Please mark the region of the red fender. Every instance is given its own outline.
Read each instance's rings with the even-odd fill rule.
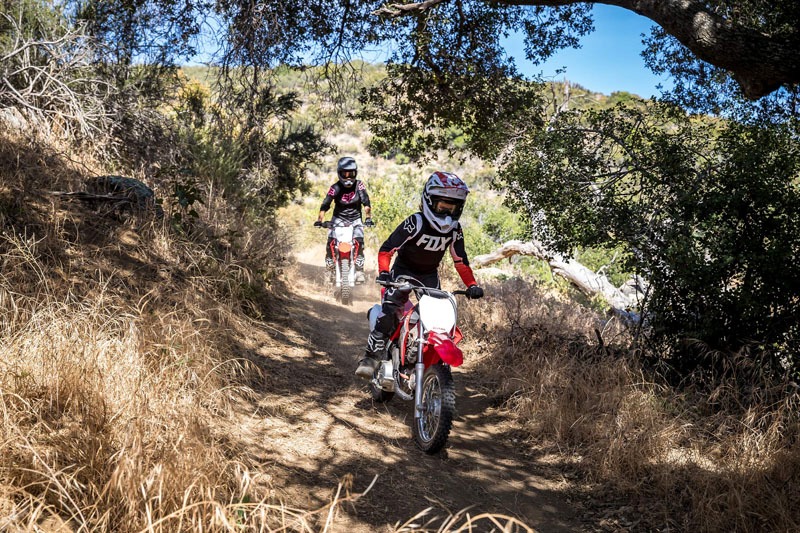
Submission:
[[[433,331],[429,333],[423,355],[424,360],[427,366],[434,364],[440,359],[447,364],[453,367],[460,366],[463,362],[463,352],[455,345],[461,338],[460,331],[456,331],[457,335],[455,339],[452,339],[447,335]]]

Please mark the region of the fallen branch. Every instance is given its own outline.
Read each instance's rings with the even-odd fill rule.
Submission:
[[[512,239],[493,252],[474,257],[471,262],[474,267],[481,268],[516,255],[532,256],[547,262],[554,275],[558,275],[566,279],[585,294],[592,296],[599,295],[609,304],[613,313],[629,321],[638,322],[639,314],[631,310],[638,308],[643,296],[640,290],[641,280],[634,280],[625,284],[619,288],[613,286],[605,276],[594,272],[573,259],[565,259],[559,254],[548,252],[540,242],[534,241],[524,242]]]

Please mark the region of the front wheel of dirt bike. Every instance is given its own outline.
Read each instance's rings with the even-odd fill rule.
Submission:
[[[455,413],[455,387],[449,366],[439,363],[428,368],[423,376],[422,389],[422,409],[421,416],[414,418],[413,433],[416,444],[425,452],[429,454],[434,454],[443,448],[449,435]]]
[[[340,263],[341,273],[341,290],[340,297],[342,305],[352,305],[352,298],[349,275],[350,273],[350,262],[346,259],[342,259]]]

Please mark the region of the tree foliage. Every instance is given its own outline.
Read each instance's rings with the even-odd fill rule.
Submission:
[[[181,91],[187,81],[179,75],[178,65],[195,52],[206,15],[212,13],[212,5],[205,1],[145,0],[91,0],[81,1],[27,0],[17,3],[5,0],[0,3],[0,51],[4,84],[0,88],[0,101],[33,115],[50,119],[48,129],[58,121],[61,129],[79,129],[84,136],[101,131],[109,141],[99,148],[104,156],[143,170],[152,180],[181,180],[188,172],[202,182],[267,213],[289,201],[296,193],[308,189],[304,169],[328,148],[316,126],[295,120],[301,103],[295,92],[279,93],[270,79],[231,55],[214,78],[213,98],[179,98],[192,92]]]
[[[633,11],[654,21],[663,33],[690,51],[693,57],[724,70],[735,79],[742,93],[753,100],[776,90],[783,85],[796,85],[800,80],[800,64],[796,52],[800,44],[800,9],[794,0],[767,2],[759,0],[610,0],[601,3],[617,6]],[[427,0],[415,3],[390,3],[379,10],[387,16],[398,17],[424,13],[444,4],[464,5],[462,0]],[[536,10],[547,7],[570,7],[586,5],[585,0],[498,0],[491,5],[517,9],[521,6],[529,6]],[[529,54],[533,59],[542,52],[547,52],[546,48],[536,46],[536,35],[543,31],[536,26],[532,33],[528,25]]]
[[[800,206],[800,153],[795,130],[786,125],[763,126],[693,118],[671,105],[651,103],[645,108],[622,106],[610,110],[561,113],[547,129],[530,132],[506,157],[501,175],[512,190],[511,198],[518,209],[541,208],[547,223],[545,236],[553,250],[568,252],[577,247],[624,247],[630,270],[643,274],[651,283],[652,293],[647,309],[657,337],[666,338],[696,338],[716,350],[735,350],[749,344],[769,351],[777,359],[797,349],[798,333],[794,318],[799,312],[800,269],[794,258],[800,247],[797,213]]]
[[[0,77],[0,108],[17,108],[30,123],[54,134],[79,139],[91,138],[100,135],[107,127],[110,115],[105,101],[113,91],[103,78],[96,75],[92,68],[92,61],[100,46],[82,28],[69,25],[60,11],[40,0],[26,0],[13,6],[5,6],[0,13]]]

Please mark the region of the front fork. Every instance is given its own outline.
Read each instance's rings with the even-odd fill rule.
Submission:
[[[342,283],[341,257],[337,252],[337,255],[335,265],[336,276],[335,283],[336,287],[341,287]]]
[[[423,352],[425,343],[421,338],[418,347],[418,352],[417,361],[415,365],[415,378],[416,384],[414,388],[415,396],[415,419],[419,419],[422,415],[423,411],[423,403],[422,399],[423,391],[423,378],[425,370],[425,365],[423,359]]]

